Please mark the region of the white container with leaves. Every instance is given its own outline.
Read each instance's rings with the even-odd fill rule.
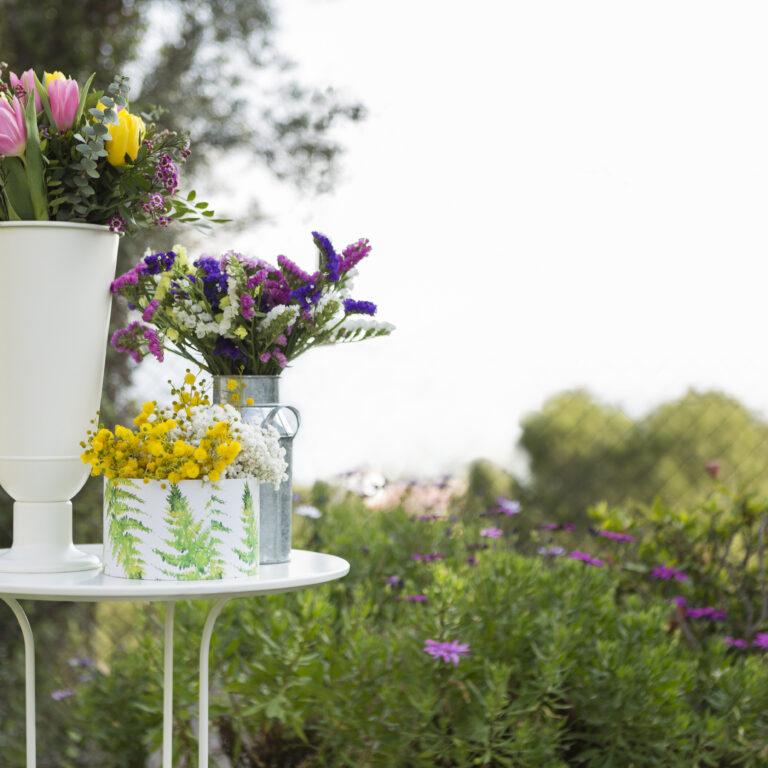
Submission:
[[[104,505],[104,562],[106,575],[126,578],[156,580],[228,579],[252,576],[258,572],[259,556],[259,481],[243,478],[212,481],[186,479],[173,484],[165,480],[121,479],[105,480]]]

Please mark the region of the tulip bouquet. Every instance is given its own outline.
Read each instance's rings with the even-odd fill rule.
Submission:
[[[150,253],[111,284],[111,292],[126,298],[131,309],[141,312],[141,318],[113,334],[112,345],[140,362],[149,352],[162,361],[164,348],[185,358],[214,375],[279,375],[288,363],[314,346],[354,341],[389,334],[394,326],[374,319],[377,308],[372,302],[354,300],[350,295],[352,278],[357,274],[356,265],[372,250],[367,239],[358,240],[338,255],[329,239],[316,231],[312,234],[319,253],[319,269],[310,275],[285,256],[277,256],[277,266],[230,251],[217,258],[203,255],[191,263],[185,248],[177,246],[167,253]]]
[[[9,72],[9,82],[5,81],[4,65],[0,65],[0,220],[74,221],[106,225],[120,233],[150,226],[165,226],[173,220],[206,222],[212,219],[213,212],[191,192],[184,200],[178,193],[178,166],[190,155],[187,136],[159,128],[153,115],[139,116],[128,111],[128,79],[118,75],[105,92],[92,89],[93,75],[81,88],[76,81],[59,72],[45,73],[42,82],[31,69],[19,76]]]

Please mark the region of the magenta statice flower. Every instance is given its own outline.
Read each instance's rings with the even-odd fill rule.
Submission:
[[[353,268],[357,263],[370,253],[371,249],[368,239],[360,239],[355,243],[348,246],[342,252],[343,257],[340,261],[339,266],[339,272],[346,272]]]
[[[447,663],[451,663],[455,666],[457,666],[461,657],[470,655],[470,647],[468,643],[462,644],[456,641],[442,642],[426,639],[423,651],[437,659],[442,659]]]
[[[312,279],[309,274],[300,269],[292,260],[283,255],[278,255],[277,260],[278,264],[281,268],[284,274],[289,277],[300,282],[307,283],[311,281]]]
[[[723,642],[729,647],[734,647],[743,649],[747,649],[747,644],[745,640],[741,639],[737,639],[729,636],[723,637]]]
[[[636,538],[628,534],[616,532],[605,530],[601,530],[597,532],[599,535],[614,541],[627,542],[636,542]]]
[[[680,608],[685,608],[686,604],[685,598],[681,596],[677,596],[670,599],[669,603],[675,605]]]
[[[132,357],[135,362],[140,363],[143,358],[142,348],[143,346],[144,332],[147,328],[137,321],[134,321],[125,328],[116,330],[111,338],[110,343],[117,351],[127,353]]]
[[[254,297],[247,293],[242,293],[240,299],[241,315],[246,319],[252,319],[255,313],[253,308],[255,303]]]
[[[753,641],[753,646],[755,647],[764,648],[768,649],[768,633],[757,633]]]
[[[683,572],[677,570],[671,566],[662,565],[658,565],[650,572],[649,576],[656,579],[667,580],[685,581],[689,579],[689,576]]]
[[[159,362],[163,362],[164,357],[162,343],[161,343],[157,334],[153,329],[147,328],[144,332],[144,338],[146,339],[149,352],[154,355]]]
[[[146,322],[150,322],[159,305],[159,301],[155,299],[150,302],[145,309],[142,315],[142,320]]]
[[[497,527],[493,526],[492,527],[480,530],[480,535],[492,538],[499,538],[503,536],[503,530]]]

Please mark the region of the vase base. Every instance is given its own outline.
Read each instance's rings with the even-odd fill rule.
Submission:
[[[102,561],[96,556],[79,551],[74,545],[65,550],[52,551],[18,547],[0,550],[0,573],[51,573],[84,571],[102,568]]]

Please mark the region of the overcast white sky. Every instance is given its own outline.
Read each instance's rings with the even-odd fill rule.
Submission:
[[[768,365],[763,343],[766,333],[768,170],[768,5],[758,2],[576,0],[554,1],[288,0],[278,3],[281,51],[296,60],[303,80],[332,86],[368,105],[369,119],[342,132],[347,148],[339,184],[331,194],[309,201],[265,178],[261,201],[270,220],[252,232],[234,236],[219,245],[270,259],[283,252],[310,270],[316,261],[310,230],[324,231],[338,247],[367,235],[375,249],[360,267],[356,295],[379,304],[379,316],[398,325],[390,338],[309,352],[284,375],[283,399],[300,407],[304,421],[295,448],[295,476],[301,483],[366,464],[394,474],[425,474],[453,470],[482,455],[509,466],[521,416],[564,387],[584,386],[638,415],[660,401],[682,395],[688,386],[724,389],[758,411],[768,411]]]

